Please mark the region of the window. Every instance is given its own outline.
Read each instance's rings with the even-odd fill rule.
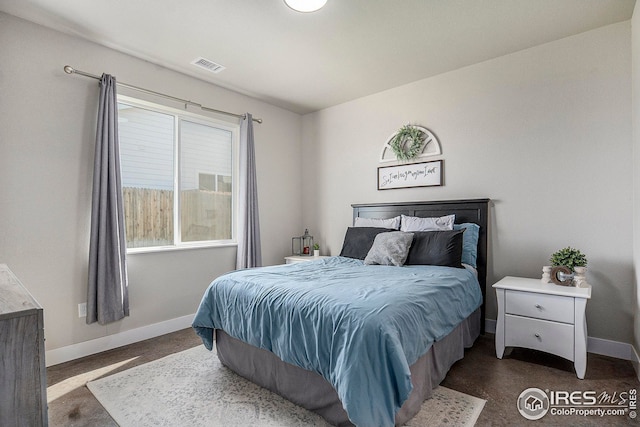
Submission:
[[[209,118],[125,97],[118,96],[118,120],[127,249],[146,248],[198,246],[235,242],[235,186],[237,141],[240,127],[236,124],[219,122]]]

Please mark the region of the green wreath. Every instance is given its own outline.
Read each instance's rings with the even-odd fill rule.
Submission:
[[[405,161],[410,160],[418,156],[421,152],[425,136],[424,132],[415,126],[410,125],[406,125],[400,128],[390,141],[389,145],[398,160]]]

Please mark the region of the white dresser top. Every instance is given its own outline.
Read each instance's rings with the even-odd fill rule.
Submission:
[[[584,287],[561,286],[553,283],[542,283],[540,279],[524,278],[511,276],[507,276],[502,279],[493,285],[494,288],[540,293],[544,294],[566,296],[589,299],[591,298],[591,284]]]

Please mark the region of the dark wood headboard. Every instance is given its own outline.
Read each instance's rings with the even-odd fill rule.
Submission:
[[[472,222],[480,225],[477,262],[478,279],[483,297],[483,303],[481,309],[482,324],[481,329],[484,334],[485,325],[486,291],[487,280],[489,205],[490,199],[470,199],[468,200],[428,201],[389,203],[353,204],[353,220],[355,224],[355,217],[372,218],[390,218],[403,214],[408,216],[425,217],[437,217],[452,214],[456,215],[456,223]]]

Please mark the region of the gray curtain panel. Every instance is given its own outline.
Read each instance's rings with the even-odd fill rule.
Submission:
[[[87,306],[86,324],[97,322],[105,324],[119,320],[129,315],[128,284],[126,261],[126,245],[119,154],[116,82],[115,77],[103,73],[100,82],[100,92],[95,149],[92,203]]]
[[[236,269],[258,267],[262,265],[260,233],[258,206],[257,184],[255,162],[253,123],[251,114],[247,113],[243,118],[240,131],[240,140],[239,159],[240,163],[239,178],[239,217],[237,256]]]

